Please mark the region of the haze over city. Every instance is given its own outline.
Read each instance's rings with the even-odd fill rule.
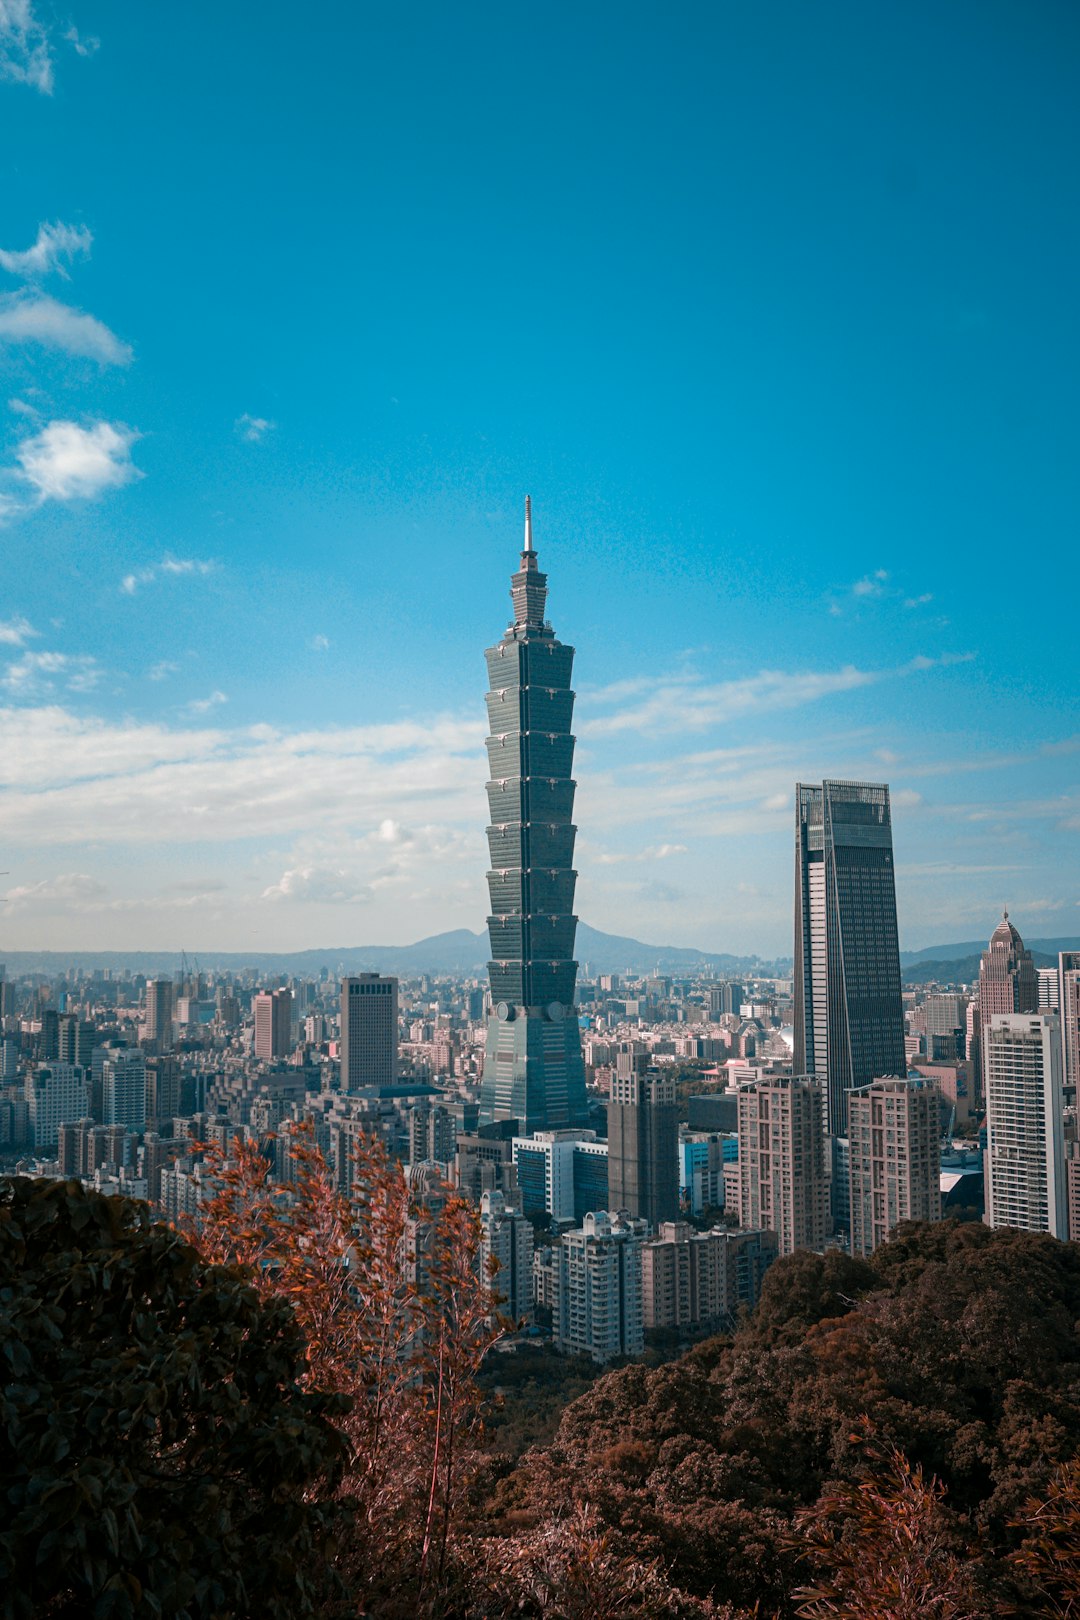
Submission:
[[[349,9],[295,32],[272,7],[133,8],[78,5],[69,29],[18,6],[0,12],[0,328],[5,566],[0,648],[5,948],[296,948],[414,939],[484,922],[485,725],[481,652],[504,628],[527,490],[559,635],[576,647],[579,916],[598,929],[703,949],[791,954],[793,783],[830,777],[891,783],[902,946],[987,936],[1006,901],[1028,936],[1080,932],[1075,632],[1077,108],[1070,81],[1078,22],[1070,7],[837,7],[831,30],[807,7],[646,9],[546,12],[544,28],[505,7]]]

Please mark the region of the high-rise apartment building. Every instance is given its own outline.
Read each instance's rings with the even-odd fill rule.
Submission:
[[[489,846],[492,869],[487,875],[492,910],[488,920],[492,957],[489,967],[492,999],[481,1091],[481,1120],[517,1119],[523,1133],[585,1125],[587,1114],[584,1068],[575,1004],[576,962],[573,956],[576,929],[572,766],[575,740],[571,732],[574,694],[570,686],[574,649],[559,642],[544,617],[548,579],[538,569],[527,500],[524,550],[511,586],[514,620],[499,643],[485,652],[488,674]]]
[[[940,1105],[938,1089],[926,1081],[902,1078],[878,1078],[867,1088],[849,1094],[850,1240],[852,1254],[868,1256],[888,1238],[899,1222],[907,1220],[936,1220],[941,1218],[940,1168]]]
[[[979,1004],[984,1041],[986,1028],[992,1018],[1001,1014],[1034,1012],[1038,1010],[1038,981],[1031,955],[1005,911],[1001,922],[994,931],[981,961],[979,984]]]
[[[886,785],[827,781],[819,785],[796,784],[795,972],[793,1073],[817,1076],[826,1088],[826,1128],[833,1138],[846,1136],[848,1093],[882,1075],[907,1073],[900,967],[889,789]]]
[[[57,1150],[60,1124],[81,1121],[89,1113],[89,1098],[84,1069],[75,1065],[53,1062],[30,1072],[25,1083],[25,1098],[29,1112],[29,1122],[34,1148],[38,1154]]]
[[[757,1304],[764,1272],[777,1254],[777,1237],[772,1231],[731,1231],[720,1227],[708,1232],[696,1232],[685,1222],[662,1223],[655,1239],[645,1242],[642,1248],[643,1315],[645,1329],[731,1325],[743,1305],[751,1309]]]
[[[555,1254],[553,1333],[556,1348],[567,1353],[588,1355],[601,1365],[619,1356],[640,1355],[645,1347],[642,1286],[642,1245],[647,1233],[646,1223],[600,1212],[585,1216],[581,1229],[566,1233]]]
[[[517,1323],[531,1319],[533,1304],[533,1227],[519,1210],[508,1204],[503,1192],[492,1191],[482,1194],[480,1223],[481,1227],[480,1260],[484,1276],[490,1272],[492,1260],[498,1264],[490,1286],[498,1297],[500,1311]]]
[[[678,1108],[674,1078],[654,1070],[643,1073],[629,1065],[613,1074],[608,1109],[608,1208],[647,1220],[654,1229],[662,1222],[676,1221],[679,1211]]]
[[[175,988],[173,982],[167,979],[147,980],[146,987],[146,1005],[145,1038],[148,1043],[152,1043],[154,1051],[161,1053],[171,1050],[175,1004]]]
[[[257,1059],[268,1062],[287,1056],[292,1049],[292,993],[287,987],[268,992],[260,992],[251,999],[254,1018],[254,1054]]]
[[[802,1248],[821,1251],[827,1234],[829,1184],[826,1163],[823,1123],[824,1089],[821,1081],[809,1075],[744,1083],[738,1088],[739,1223],[746,1228],[764,1227],[776,1233],[781,1256]]]
[[[1063,1064],[1064,1085],[1068,1088],[1077,1088],[1080,1084],[1080,951],[1066,951],[1059,954],[1059,1012],[1062,1024]]]
[[[987,1141],[986,1154],[986,1224],[996,1227],[1014,1227],[1064,1238],[1068,1235],[1067,1194],[1063,1114],[1061,1025],[1057,1013],[1016,1013],[994,1014],[983,1027]]]
[[[145,1055],[139,1048],[108,1048],[108,1054],[103,1060],[101,1073],[103,1122],[106,1126],[121,1125],[134,1130],[144,1129],[147,1122],[147,1079]]]
[[[398,979],[373,972],[343,978],[341,985],[340,1057],[342,1091],[351,1091],[370,1086],[387,1086],[396,1084],[398,1076]]]

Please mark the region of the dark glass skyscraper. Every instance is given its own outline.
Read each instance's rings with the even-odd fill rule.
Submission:
[[[587,1114],[583,1059],[574,999],[576,982],[573,849],[576,830],[571,821],[574,797],[571,675],[574,650],[558,642],[544,616],[548,583],[532,545],[530,502],[526,500],[525,545],[511,586],[514,620],[499,643],[485,653],[489,678],[489,844],[492,868],[488,875],[492,914],[488,920],[492,957],[489,967],[493,1007],[488,1027],[480,1112],[481,1122],[517,1118],[522,1133],[584,1125]]]
[[[825,781],[821,786],[796,784],[795,1005],[793,1071],[825,1080],[827,1131],[835,1138],[847,1137],[847,1092],[884,1076],[907,1076],[889,793],[887,785]]]

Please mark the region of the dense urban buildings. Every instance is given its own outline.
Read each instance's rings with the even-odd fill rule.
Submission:
[[[1068,1237],[1068,1226],[1063,1107],[1061,1028],[1057,1013],[1000,1013],[991,1017],[983,1030],[986,1092],[986,1224]]]
[[[485,653],[488,672],[489,846],[492,870],[488,873],[491,1001],[481,1099],[481,1121],[516,1119],[523,1133],[585,1125],[587,1118],[585,1080],[575,996],[577,964],[573,956],[577,920],[573,913],[576,874],[572,867],[575,833],[572,818],[574,796],[571,675],[574,649],[559,642],[544,617],[548,579],[538,569],[527,500],[524,549],[511,588],[514,619],[500,642]]]
[[[883,784],[826,781],[819,785],[796,784],[796,839],[793,1072],[818,1076],[825,1084],[827,1129],[835,1139],[847,1136],[847,1094],[881,1076],[906,1074],[906,1065],[889,788]]]
[[[398,979],[374,973],[344,977],[341,988],[340,1018],[341,1046],[341,1070],[344,1089],[351,1091],[368,1086],[393,1086],[398,1078]]]
[[[928,1080],[883,1078],[849,1095],[850,1252],[868,1256],[888,1238],[899,1222],[907,1220],[938,1220],[941,1216],[940,1092]]]

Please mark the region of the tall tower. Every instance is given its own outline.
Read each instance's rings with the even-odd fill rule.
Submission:
[[[491,824],[487,830],[492,868],[488,875],[492,914],[488,920],[492,957],[489,968],[493,1008],[488,1025],[480,1109],[481,1123],[517,1118],[521,1133],[584,1125],[587,1115],[583,1057],[574,1001],[576,983],[573,849],[576,830],[571,821],[574,797],[571,675],[574,649],[558,642],[544,616],[548,583],[532,545],[531,506],[526,498],[524,549],[511,585],[514,619],[499,643],[487,651],[490,777],[487,787]]]
[[[342,1091],[353,1091],[366,1086],[394,1086],[398,1077],[398,978],[370,972],[343,978],[341,984],[340,1066]]]
[[[796,785],[795,1003],[793,1073],[817,1076],[826,1083],[826,1130],[835,1138],[847,1137],[847,1093],[881,1077],[907,1075],[889,793],[887,785],[825,781],[821,786]]]
[[[647,1219],[654,1228],[679,1218],[678,1129],[679,1116],[675,1080],[656,1071],[640,1073],[633,1068],[621,1069],[611,1079],[611,1099],[608,1106],[608,1207],[613,1211],[625,1210],[632,1216]]]
[[[1024,1013],[1038,1011],[1038,980],[1031,955],[1009,918],[1006,909],[981,959],[979,986],[979,1002],[982,1025],[985,1030],[991,1018],[1001,1014]]]
[[[986,1155],[986,1225],[1042,1232],[1064,1239],[1069,1235],[1063,1111],[1061,1028],[1057,1013],[1027,1013],[993,1014],[984,1027],[987,1144]]]

